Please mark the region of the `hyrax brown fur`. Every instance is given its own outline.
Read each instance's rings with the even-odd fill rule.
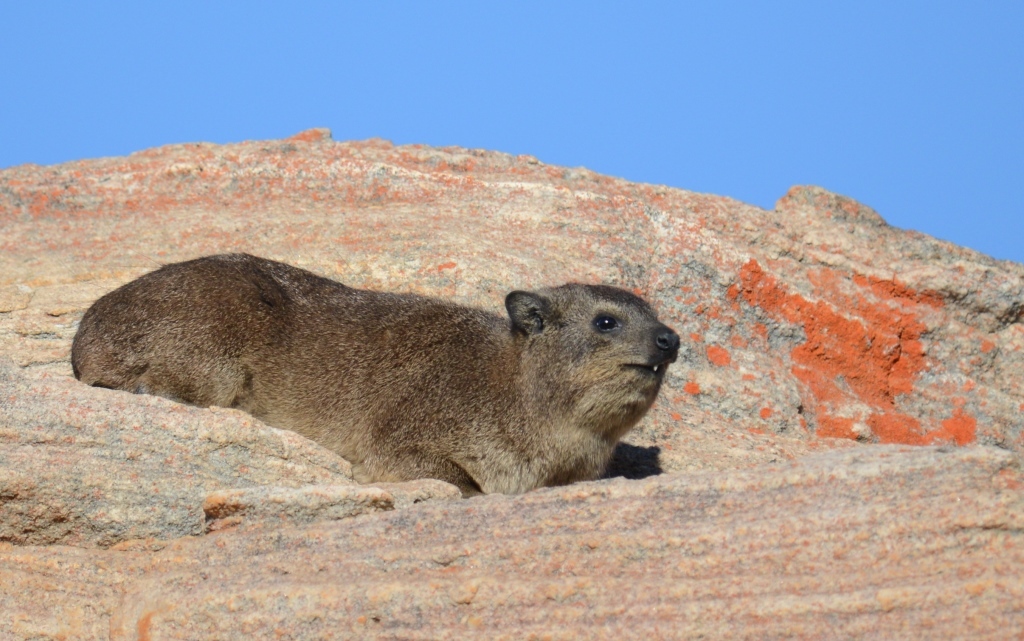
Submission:
[[[504,301],[510,318],[432,298],[354,289],[292,266],[244,254],[212,256],[162,267],[100,298],[85,314],[72,344],[74,376],[90,385],[158,395],[197,405],[241,408],[272,426],[293,430],[333,450],[351,462],[357,481],[370,482],[437,478],[457,485],[465,493],[518,493],[539,487],[597,478],[604,470],[619,439],[644,415],[655,400],[669,364],[676,359],[679,339],[640,297],[614,287],[571,284],[531,292],[512,291]]]

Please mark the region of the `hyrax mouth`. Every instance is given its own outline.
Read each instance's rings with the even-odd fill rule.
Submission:
[[[647,374],[659,377],[663,375],[667,369],[668,363],[667,361],[655,364],[626,364],[624,367],[638,371]]]

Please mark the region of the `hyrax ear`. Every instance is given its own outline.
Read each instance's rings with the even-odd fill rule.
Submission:
[[[506,295],[505,304],[514,329],[525,334],[540,333],[544,328],[546,323],[550,318],[551,303],[547,298],[534,292],[514,291]]]

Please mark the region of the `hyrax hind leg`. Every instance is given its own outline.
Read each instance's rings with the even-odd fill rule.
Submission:
[[[252,373],[232,359],[207,359],[200,361],[194,360],[190,365],[160,361],[154,362],[138,376],[128,391],[155,395],[203,407],[216,406],[237,408],[254,414]]]
[[[167,350],[147,349],[138,350],[126,342],[104,337],[100,340],[91,340],[88,332],[76,337],[72,350],[72,365],[75,376],[85,383],[93,386],[121,390],[139,394],[149,394],[199,406],[215,406],[234,407],[252,412],[253,376],[237,359],[226,357],[215,357],[179,346]]]
[[[385,461],[372,454],[362,461],[352,465],[353,479],[359,483],[402,482],[426,478],[441,480],[454,485],[460,489],[464,497],[476,496],[483,493],[478,483],[462,468],[450,460],[427,457],[417,452],[390,452]]]

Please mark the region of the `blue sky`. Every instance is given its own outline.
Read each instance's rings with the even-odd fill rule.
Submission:
[[[1005,259],[1024,260],[1024,2],[599,2],[131,2],[40,2],[0,4],[0,167],[124,154],[156,145],[196,141],[224,142],[284,137],[313,126],[329,126],[337,140],[381,137],[400,143],[465,146],[531,154],[548,163],[589,168],[623,178],[727,195],[768,208],[793,184],[818,184],[876,208],[892,225],[919,230]]]

